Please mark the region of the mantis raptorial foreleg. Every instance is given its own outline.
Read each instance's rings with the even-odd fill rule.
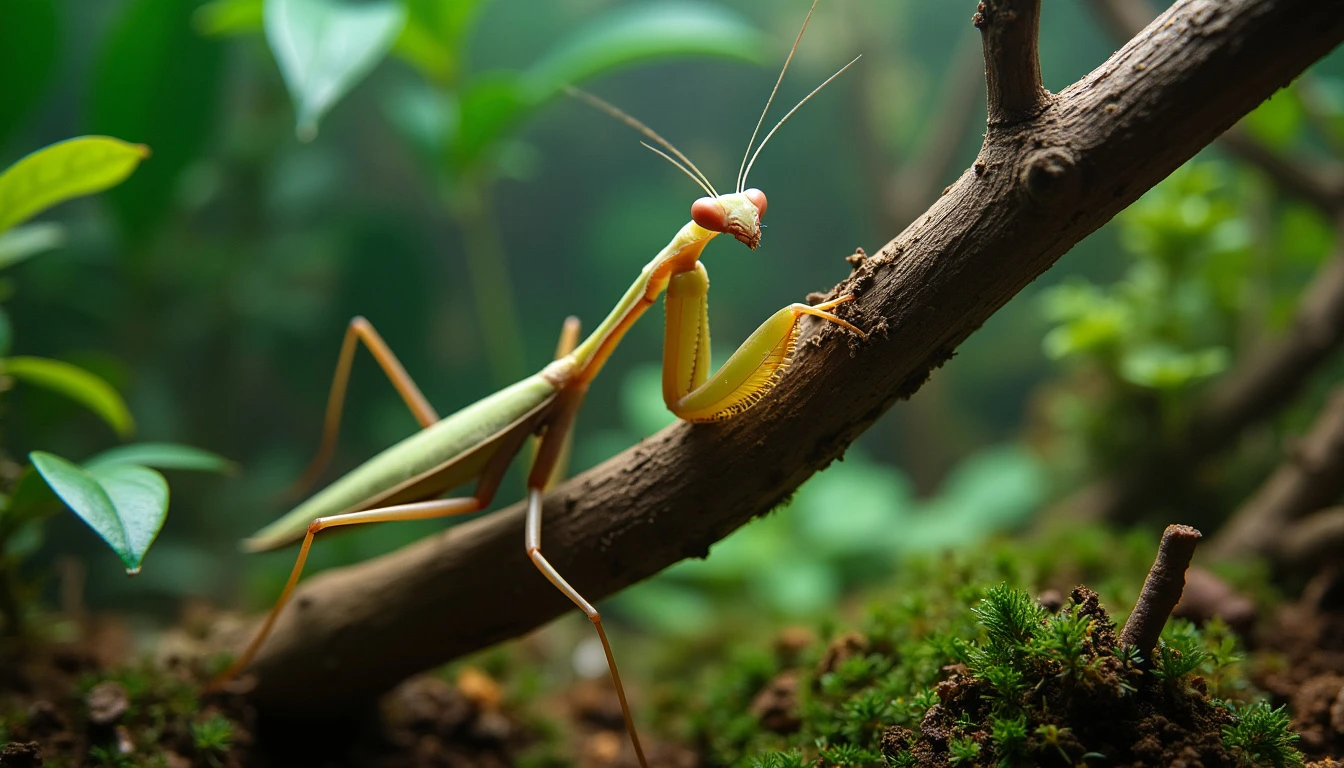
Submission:
[[[696,268],[674,275],[667,286],[663,376],[663,394],[666,405],[676,416],[686,421],[701,422],[722,420],[744,411],[767,393],[777,382],[791,363],[802,316],[812,315],[847,328],[862,337],[867,337],[860,329],[827,311],[854,298],[848,295],[814,306],[796,303],[780,309],[757,328],[716,373],[710,375],[710,340],[707,304],[708,280],[706,267],[697,262]]]
[[[360,315],[349,322],[342,344],[327,403],[323,432],[316,454],[299,479],[286,491],[285,496],[298,496],[314,484],[330,462],[336,445],[349,378],[358,342],[362,341],[422,427],[427,427],[439,420],[439,416],[391,350],[369,321]]]

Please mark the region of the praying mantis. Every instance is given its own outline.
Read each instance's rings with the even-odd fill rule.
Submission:
[[[641,766],[648,767],[599,611],[564,579],[541,552],[542,496],[555,472],[589,386],[626,333],[661,294],[667,293],[662,385],[665,404],[678,418],[691,422],[713,422],[735,417],[753,406],[776,385],[792,361],[802,317],[815,316],[865,338],[867,334],[831,311],[855,298],[849,294],[815,305],[795,303],[778,310],[754,331],[715,374],[711,372],[707,302],[708,274],[700,259],[705,246],[720,234],[729,234],[752,250],[758,248],[767,201],[764,193],[745,184],[760,150],[795,111],[858,60],[849,62],[800,101],[751,150],[816,5],[814,0],[750,139],[731,194],[719,194],[707,178],[686,156],[647,126],[595,96],[570,88],[570,93],[632,127],[661,148],[643,144],[687,174],[707,194],[691,205],[691,219],[646,266],[605,319],[580,343],[577,318],[566,320],[555,360],[537,373],[441,419],[373,326],[360,316],[351,321],[344,336],[327,404],[323,433],[317,453],[298,485],[308,485],[320,475],[334,452],[353,357],[361,343],[369,350],[423,429],[389,448],[337,480],[243,543],[247,551],[266,551],[302,541],[292,572],[276,603],[243,654],[213,684],[218,687],[249,666],[296,587],[316,534],[331,528],[370,523],[425,519],[473,513],[488,508],[510,463],[533,434],[540,439],[527,477],[526,554],[542,575],[590,618],[600,639],[634,750]],[[474,479],[477,486],[470,497],[438,497]]]

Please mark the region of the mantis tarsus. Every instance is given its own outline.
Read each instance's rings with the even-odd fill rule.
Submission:
[[[691,177],[709,195],[693,202],[690,222],[650,261],[604,321],[580,344],[576,319],[567,321],[555,360],[538,372],[441,420],[371,324],[362,318],[352,320],[345,335],[331,389],[320,448],[299,484],[306,485],[322,473],[335,445],[350,367],[360,341],[372,354],[424,429],[367,461],[253,536],[244,546],[255,552],[303,541],[290,578],[255,638],[216,685],[232,678],[252,661],[298,582],[315,535],[328,528],[367,523],[433,518],[477,512],[488,507],[509,464],[531,434],[541,438],[527,478],[526,552],[541,574],[584,612],[593,623],[601,641],[639,764],[647,765],[599,612],[544,558],[541,542],[542,495],[560,461],[568,435],[589,386],[626,332],[665,290],[666,319],[663,362],[663,397],[669,409],[683,421],[706,422],[730,418],[750,408],[774,386],[791,363],[801,319],[811,314],[865,337],[863,332],[830,311],[854,298],[848,294],[815,306],[793,303],[770,316],[712,376],[710,371],[706,268],[699,261],[703,249],[717,234],[728,233],[753,250],[759,245],[767,198],[760,190],[746,187],[746,179],[761,149],[793,112],[855,62],[838,70],[785,115],[751,152],[757,135],[807,25],[805,20],[748,144],[733,193],[721,195],[690,160],[645,125],[592,95],[570,92],[635,128],[668,152],[645,144]],[[437,498],[475,478],[478,484],[470,497]]]

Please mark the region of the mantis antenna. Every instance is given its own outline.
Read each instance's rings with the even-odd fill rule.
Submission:
[[[684,173],[696,183],[707,195],[716,196],[716,194],[701,178],[694,175],[683,165],[662,151],[645,142],[641,141],[640,144],[651,151],[665,159]]]
[[[788,112],[771,130],[762,141],[748,163],[739,186],[744,186],[757,156],[769,140],[782,125],[804,104],[861,58],[861,55],[856,57],[819,85]]]
[[[682,153],[673,145],[642,122],[597,96],[572,86],[565,86],[566,94],[584,101],[595,108],[630,126],[654,142],[667,149],[680,163],[675,161],[665,153],[647,144],[645,146],[679,167],[708,193],[713,197],[719,196],[709,179]]]
[[[737,175],[735,192],[742,193],[745,180],[745,172],[750,154],[756,137],[788,68],[819,0],[814,0],[782,68],[776,83],[769,96],[748,143]]]

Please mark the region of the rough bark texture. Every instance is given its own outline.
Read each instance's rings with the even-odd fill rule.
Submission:
[[[1197,529],[1184,525],[1170,525],[1165,530],[1156,559],[1146,578],[1139,598],[1120,635],[1120,646],[1136,648],[1146,660],[1158,642],[1163,627],[1181,598],[1185,583],[1185,575],[1201,536]]]
[[[1051,102],[1052,96],[1043,88],[1038,53],[1038,38],[1041,0],[981,0],[972,22],[981,31],[985,64],[988,116],[988,123],[991,127],[1016,123],[1036,117]]]
[[[785,499],[803,480],[832,461],[887,408],[914,391],[981,323],[1067,251],[1344,38],[1344,18],[1336,4],[1310,0],[1182,0],[1093,72],[1046,103],[1030,118],[991,124],[979,160],[921,217],[854,272],[837,290],[859,296],[844,314],[872,332],[867,344],[810,324],[794,367],[775,391],[744,417],[713,425],[677,424],[563,485],[547,497],[544,552],[587,597],[598,599],[684,558],[705,556],[713,542]],[[323,574],[303,584],[253,668],[259,681],[252,698],[271,714],[312,715],[361,703],[407,675],[531,629],[574,607],[536,573],[523,554],[523,507],[517,505],[374,561]],[[993,40],[1034,46],[1032,37],[994,26],[1023,22],[988,12],[980,17],[991,71],[1003,60],[1019,74],[999,73],[998,83],[1021,82],[1021,57],[995,57]],[[985,3],[994,10],[1035,3]]]

